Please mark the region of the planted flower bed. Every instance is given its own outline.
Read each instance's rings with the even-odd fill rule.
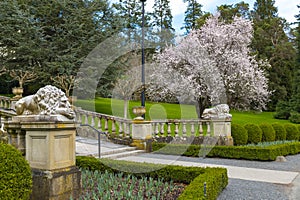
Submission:
[[[221,168],[210,168],[190,167],[163,165],[112,160],[106,159],[98,159],[91,157],[86,157],[78,156],[76,159],[76,165],[83,170],[83,179],[82,181],[85,185],[83,189],[82,195],[89,195],[87,196],[82,196],[82,199],[117,199],[120,197],[119,199],[177,199],[181,200],[190,199],[200,199],[215,200],[228,183],[227,169]],[[100,172],[102,174],[107,174],[105,179],[111,180],[111,184],[106,183],[102,190],[95,179],[87,178],[93,176],[101,178]],[[104,188],[108,189],[105,197],[100,197],[99,192],[104,195]],[[133,195],[133,198],[125,198],[120,195]],[[150,190],[149,184],[157,189]],[[93,195],[99,195],[97,198],[94,198]],[[116,183],[113,179],[119,180]],[[133,194],[128,194],[130,190]]]
[[[82,172],[82,194],[80,198],[81,200],[100,199],[133,199],[131,200],[149,199],[153,200],[160,199],[177,199],[184,189],[187,184],[179,183],[175,183],[171,180],[172,181],[166,181],[162,178],[154,179],[151,177],[144,177],[138,178],[134,176],[130,175],[126,175],[121,172],[117,174],[111,173],[107,171],[104,172],[84,170]]]

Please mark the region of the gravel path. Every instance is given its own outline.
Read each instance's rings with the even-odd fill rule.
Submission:
[[[218,200],[292,200],[296,200],[300,199],[300,194],[298,191],[298,195],[292,195],[292,190],[299,189],[299,185],[293,188],[296,183],[288,185],[284,185],[261,182],[252,181],[235,179],[229,179],[229,183],[228,185],[219,196]],[[175,159],[179,161],[195,162],[202,163],[233,166],[241,167],[254,168],[276,170],[287,171],[300,172],[300,154],[290,156],[286,156],[287,162],[265,161],[252,161],[242,160],[228,159],[212,158],[208,158],[182,157],[174,157],[168,155],[156,154],[148,154],[144,156],[153,158],[166,159]]]
[[[222,192],[218,198],[218,200],[289,200],[289,196],[288,196],[290,188],[287,186],[273,184],[267,183],[250,181],[234,179],[229,179],[229,183],[228,185]]]

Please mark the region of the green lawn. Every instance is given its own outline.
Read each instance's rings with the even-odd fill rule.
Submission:
[[[146,119],[196,119],[197,117],[194,105],[172,104],[166,103],[162,103],[146,102],[146,108],[147,112],[146,115]],[[121,100],[97,97],[94,101],[92,100],[76,100],[78,101],[74,104],[84,109],[94,111],[105,114],[123,117],[123,101]],[[254,123],[258,124],[266,122],[267,123],[272,123],[276,122],[283,123],[291,123],[287,120],[279,120],[273,118],[273,112],[258,112],[250,111],[248,112],[234,111],[229,112],[233,115],[232,122],[239,124]],[[132,108],[135,106],[139,106],[141,102],[135,101],[130,101],[129,108],[131,118],[135,117],[132,113]]]

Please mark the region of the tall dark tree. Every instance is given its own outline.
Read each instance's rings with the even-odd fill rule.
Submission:
[[[220,12],[221,18],[226,21],[231,22],[235,16],[246,18],[248,19],[250,17],[249,4],[242,1],[243,2],[238,3],[234,5],[227,5],[225,4],[217,7],[218,12]]]
[[[295,41],[297,42],[295,42],[297,50],[297,64],[300,69],[300,5],[297,6],[299,10],[299,14],[294,17],[297,19],[297,26],[295,32],[296,36],[296,40]]]
[[[153,11],[151,14],[152,20],[151,25],[158,44],[158,48],[162,51],[164,45],[172,43],[174,38],[175,34],[174,35],[175,30],[172,25],[172,22],[173,18],[170,7],[170,1],[168,0],[155,0],[154,3],[153,7]]]
[[[273,91],[270,102],[268,106],[269,110],[274,110],[276,105],[278,101],[287,101],[290,97],[292,92],[292,88],[293,72],[295,65],[294,58],[295,60],[295,50],[290,42],[288,37],[285,32],[286,27],[287,29],[287,24],[285,19],[278,17],[278,13],[277,9],[274,5],[275,1],[273,0],[257,0],[254,5],[254,9],[251,13],[254,25],[254,37],[252,43],[252,49],[256,52],[259,59],[265,59],[269,60],[271,67],[267,69],[268,73],[269,83],[269,87],[271,91]]]
[[[203,15],[204,14],[201,9],[202,9],[202,5],[200,4],[195,0],[183,0],[184,3],[188,3],[187,8],[186,12],[185,10],[184,27],[181,28],[186,30],[186,34],[188,34],[191,30],[196,28],[197,26],[197,19],[201,18]]]
[[[85,58],[95,46],[108,37],[114,32],[117,26],[113,18],[112,10],[107,2],[102,0],[64,0],[52,1],[24,0],[8,0],[6,1],[1,1],[1,17],[0,21],[1,25],[0,42],[1,47],[7,53],[4,53],[1,60],[8,68],[12,67],[22,71],[27,67],[31,70],[39,73],[39,81],[31,85],[39,86],[39,83],[46,84],[51,83],[50,77],[61,76],[68,77],[73,77],[76,73]]]

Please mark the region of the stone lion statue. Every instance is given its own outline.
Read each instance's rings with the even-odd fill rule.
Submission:
[[[214,107],[205,109],[202,115],[202,118],[205,119],[231,119],[232,117],[231,113],[230,115],[229,112],[230,110],[228,105],[226,104],[219,104]]]
[[[71,119],[75,118],[75,114],[68,100],[68,99],[63,91],[55,87],[55,86],[48,85],[44,87],[39,89],[36,94],[24,97],[17,101],[15,106],[17,115],[55,115],[57,114],[62,115],[70,119]]]

